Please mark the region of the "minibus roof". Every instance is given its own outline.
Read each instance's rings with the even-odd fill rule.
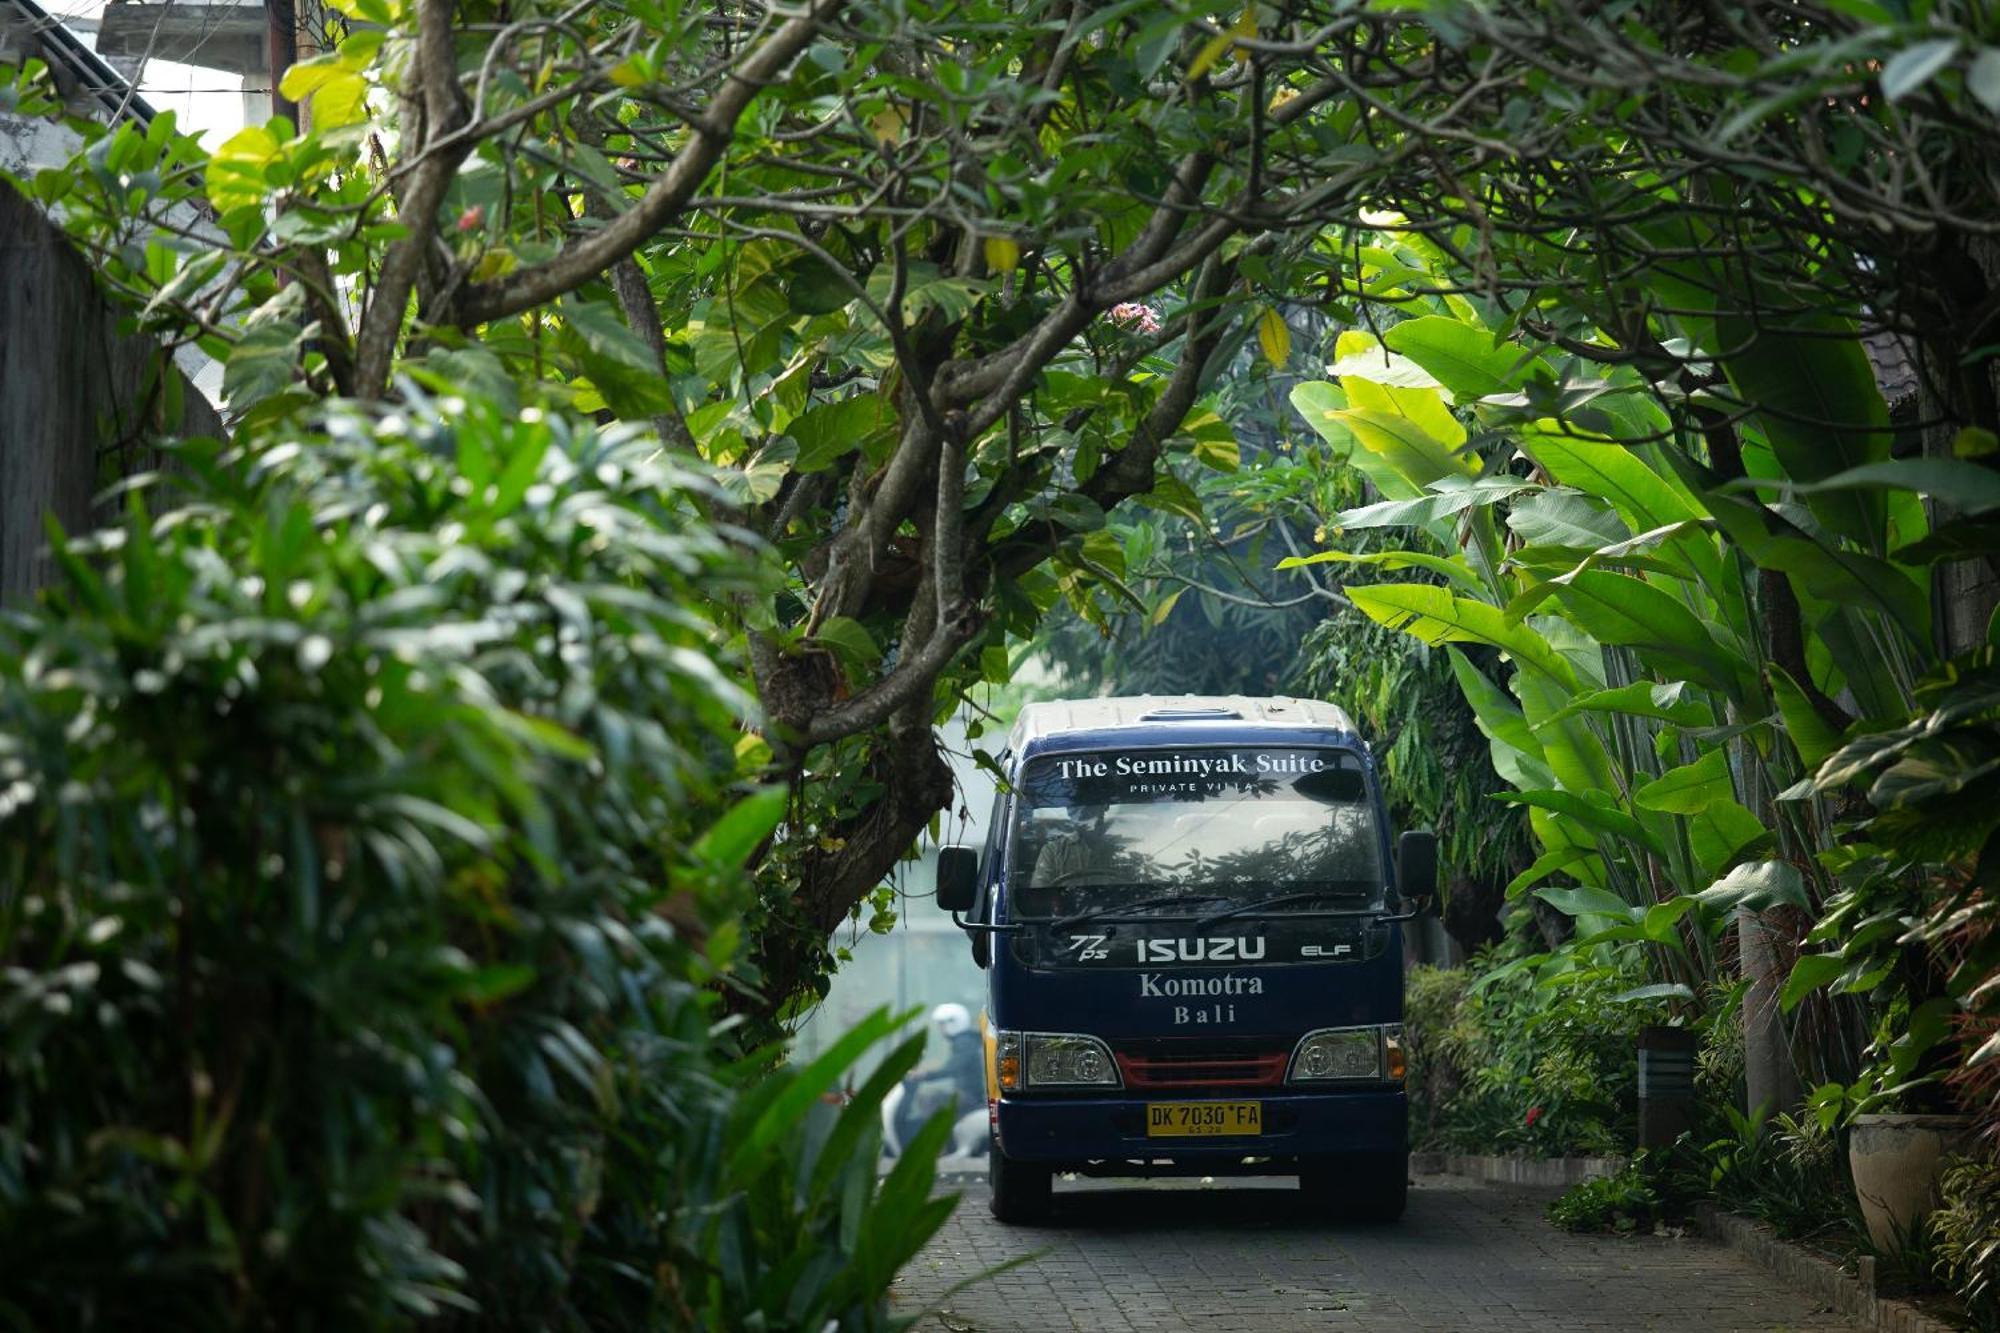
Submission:
[[[1030,703],[1023,707],[1010,737],[1009,750],[1017,759],[1048,752],[1096,749],[1108,746],[1135,747],[1201,744],[1280,746],[1333,744],[1363,748],[1351,718],[1340,708],[1327,702],[1284,697],[1144,695]]]

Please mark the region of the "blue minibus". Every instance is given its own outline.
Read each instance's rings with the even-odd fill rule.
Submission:
[[[990,1129],[991,1211],[1004,1223],[1036,1222],[1049,1213],[1055,1175],[1295,1175],[1310,1205],[1346,1216],[1389,1221],[1404,1211],[1408,1161],[1401,927],[1435,889],[1435,840],[1429,832],[1404,832],[1392,852],[1384,803],[1370,751],[1342,710],[1322,702],[1284,698],[1154,696],[1037,703],[1025,706],[999,760],[1005,777],[983,849],[949,846],[939,854],[937,900],[968,933],[988,984],[982,1023]]]

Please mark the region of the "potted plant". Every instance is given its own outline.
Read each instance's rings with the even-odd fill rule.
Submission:
[[[1873,1241],[1884,1250],[1903,1247],[1935,1204],[1946,1160],[1969,1145],[1972,1123],[1952,1097],[1951,1073],[1967,1056],[1959,1039],[1967,1009],[1989,991],[1993,949],[1988,931],[1969,936],[1963,917],[1986,910],[1981,882],[2000,873],[2000,853],[1987,845],[2000,838],[2000,711],[2000,669],[1990,646],[1957,659],[1917,689],[1918,708],[1907,725],[1854,738],[1789,795],[1820,794],[1863,781],[1873,812],[1860,829],[1861,838],[1822,855],[1840,888],[1807,940],[1830,948],[1799,958],[1781,997],[1788,1010],[1822,987],[1867,998],[1875,1019],[1870,1068],[1851,1088],[1832,1084],[1813,1095],[1822,1116],[1849,1109],[1849,1161],[1860,1206]]]

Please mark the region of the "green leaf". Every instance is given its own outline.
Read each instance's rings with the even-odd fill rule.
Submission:
[[[1918,91],[1948,64],[1958,53],[1960,44],[1957,38],[1938,38],[1917,43],[1896,53],[1883,64],[1879,79],[1883,96],[1893,104]]]
[[[1322,381],[1305,381],[1294,386],[1289,396],[1292,406],[1311,429],[1334,448],[1337,456],[1345,456],[1355,447],[1353,435],[1340,420],[1340,414],[1350,406],[1344,391],[1338,384]],[[1403,498],[1415,493],[1413,488],[1407,488],[1398,494]]]
[[[854,677],[862,674],[883,660],[883,651],[868,630],[857,621],[844,616],[834,616],[825,621],[814,636],[814,641],[831,648]]]
[[[1683,488],[1654,470],[1630,451],[1614,443],[1591,443],[1540,426],[1522,433],[1522,449],[1556,481],[1613,505],[1632,532],[1645,532],[1683,522],[1699,522],[1705,515]]]
[[[1733,799],[1717,799],[1688,821],[1687,829],[1690,848],[1699,867],[1707,873],[1717,873],[1746,849],[1769,836],[1769,832],[1753,813]]]
[[[1574,669],[1533,630],[1521,624],[1509,622],[1501,610],[1485,602],[1454,596],[1449,590],[1428,584],[1381,584],[1347,589],[1354,606],[1390,629],[1405,632],[1434,647],[1450,642],[1478,642],[1503,650],[1521,664],[1544,675],[1566,691],[1574,693],[1578,685]]]
[[[1720,913],[1743,909],[1758,911],[1781,905],[1790,905],[1805,910],[1809,908],[1804,881],[1798,869],[1788,862],[1768,860],[1742,863],[1693,897],[1708,911]]]
[[[1887,458],[1891,441],[1887,410],[1864,348],[1850,321],[1827,316],[1798,322],[1783,332],[1761,327],[1753,316],[1733,312],[1717,318],[1717,335],[1723,346],[1744,348],[1723,363],[1735,393],[1759,414],[1756,419],[1787,477],[1798,483],[1818,482]],[[1880,494],[1842,489],[1809,497],[1808,506],[1826,528],[1877,554],[1887,550],[1887,512]]]
[[[1881,559],[1850,549],[1843,549],[1814,538],[1775,510],[1718,494],[1711,497],[1712,510],[1719,525],[1757,566],[1791,575],[1807,593],[1836,605],[1874,611],[1887,617],[1920,653],[1930,652],[1931,609],[1928,594],[1905,571]]]
[[[1566,915],[1574,917],[1588,914],[1609,916],[1622,920],[1632,920],[1635,916],[1634,906],[1618,896],[1605,890],[1587,887],[1564,889],[1539,889],[1534,895]]]
[[[1589,847],[1578,845],[1565,845],[1546,852],[1507,885],[1504,896],[1510,901],[1551,875],[1581,861],[1597,859],[1597,854]]]
[[[1793,1011],[1810,993],[1827,985],[1846,970],[1847,960],[1839,954],[1807,954],[1799,957],[1795,962],[1780,993],[1781,1008],[1786,1012]]]
[[[1413,551],[1398,551],[1355,553],[1324,551],[1308,556],[1293,556],[1280,561],[1274,568],[1283,570],[1334,562],[1359,564],[1391,570],[1420,568],[1439,575],[1473,595],[1483,594],[1484,586],[1462,556],[1441,557]]]
[[[1638,788],[1633,797],[1635,803],[1645,808],[1676,814],[1689,815],[1700,813],[1719,800],[1734,799],[1734,791],[1726,750],[1716,747],[1692,763],[1675,768]]]
[[[872,1044],[890,1035],[915,1014],[891,1015],[887,1009],[878,1009],[839,1037],[819,1056],[787,1077],[773,1076],[781,1088],[759,1108],[752,1123],[737,1141],[727,1163],[730,1175],[740,1177],[754,1174],[756,1163],[766,1159],[779,1141],[803,1133],[805,1117],[818,1105],[823,1095],[831,1090]]]
[[[767,786],[755,790],[732,806],[696,841],[692,850],[699,859],[711,865],[734,870],[746,866],[755,850],[771,835],[785,816],[789,799],[789,791],[783,786]]]
[[[1695,998],[1694,992],[1685,983],[1673,982],[1663,982],[1638,986],[1611,997],[1612,1004],[1629,1004],[1664,999],[1691,1001]]]
[[[1806,771],[1816,770],[1841,744],[1841,735],[1819,715],[1801,688],[1783,668],[1773,662],[1766,665],[1767,678],[1784,724],[1785,732],[1797,751]]]
[[[1966,75],[1966,89],[1989,113],[2000,115],[2000,48],[1985,47],[1972,59]]]
[[[1910,458],[1861,465],[1814,482],[1799,482],[1781,478],[1755,478],[1732,484],[1729,489],[1777,489],[1807,496],[1854,490],[1904,490],[1932,497],[1965,514],[1979,514],[2000,508],[2000,473],[1981,465],[1948,458]]]
[[[557,306],[585,375],[611,410],[621,416],[642,418],[670,406],[674,400],[663,369],[648,345],[624,321],[617,309],[605,302],[583,300],[566,296]]]
[[[1366,528],[1389,526],[1421,526],[1475,508],[1487,507],[1522,491],[1538,489],[1536,483],[1510,476],[1488,476],[1472,478],[1457,474],[1451,474],[1440,478],[1416,498],[1383,501],[1342,511],[1331,522],[1336,529]]]
[[[1710,725],[1714,720],[1712,710],[1702,703],[1682,697],[1688,688],[1686,682],[1679,681],[1664,683],[1641,681],[1625,686],[1580,694],[1556,714],[1550,721],[1560,721],[1584,712],[1605,711],[1655,718],[1685,727]]]
[[[1621,541],[1630,535],[1624,524],[1608,504],[1571,489],[1546,489],[1515,503],[1508,514],[1507,526],[1527,543],[1579,547],[1593,549]]]
[[[1507,607],[1507,619],[1516,621],[1540,598],[1553,595],[1564,615],[1600,643],[1634,648],[1652,657],[1671,660],[1699,682],[1744,701],[1755,697],[1750,664],[1745,658],[1717,642],[1706,625],[1685,603],[1643,579],[1608,571],[1591,569],[1572,571],[1528,592]]]
[[[280,85],[283,96],[307,106],[314,131],[331,129],[359,123],[367,119],[367,83],[342,56],[326,56],[292,66],[286,70]]]
[[[460,1000],[480,1005],[496,1004],[524,991],[533,984],[537,976],[536,969],[526,963],[490,965],[473,971],[457,989]]]
[[[807,409],[790,423],[786,431],[798,445],[799,452],[794,467],[800,473],[812,473],[824,470],[892,425],[879,394],[865,393]]]
[[[1454,446],[1429,433],[1414,418],[1377,410],[1352,408],[1339,412],[1336,419],[1350,431],[1356,441],[1395,472],[1410,487],[1419,492],[1446,476],[1455,474],[1470,477],[1479,471],[1476,459],[1458,454]]]
[[[272,397],[291,386],[301,367],[304,332],[296,323],[282,319],[270,319],[248,326],[230,349],[224,364],[223,393],[230,405],[239,410]]]
[[[1572,820],[1594,832],[1616,838],[1663,857],[1666,851],[1660,840],[1633,815],[1619,807],[1608,793],[1600,791],[1584,792],[1551,789],[1497,793],[1494,799],[1511,804],[1524,804],[1551,811]]]
[[[1514,391],[1527,381],[1539,354],[1501,341],[1488,332],[1446,316],[1424,316],[1391,326],[1382,335],[1384,344],[1418,364],[1461,401]]]
[[[1543,748],[1514,699],[1490,680],[1456,647],[1447,648],[1450,665],[1462,693],[1473,710],[1476,724],[1491,739],[1502,742],[1526,753],[1538,755]]]

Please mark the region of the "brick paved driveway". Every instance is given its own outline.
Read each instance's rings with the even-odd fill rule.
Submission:
[[[1387,1228],[1325,1223],[1303,1215],[1287,1182],[1058,1182],[1056,1219],[1046,1228],[1002,1228],[987,1213],[984,1181],[963,1183],[965,1197],[954,1218],[898,1282],[897,1308],[909,1312],[933,1306],[953,1283],[1010,1258],[1043,1250],[1040,1258],[948,1297],[918,1327],[929,1333],[1001,1333],[1005,1330],[1361,1330],[1853,1330],[1857,1328],[1716,1246],[1695,1239],[1576,1237],[1553,1230],[1542,1218],[1546,1194],[1425,1176],[1413,1188],[1404,1222]]]

